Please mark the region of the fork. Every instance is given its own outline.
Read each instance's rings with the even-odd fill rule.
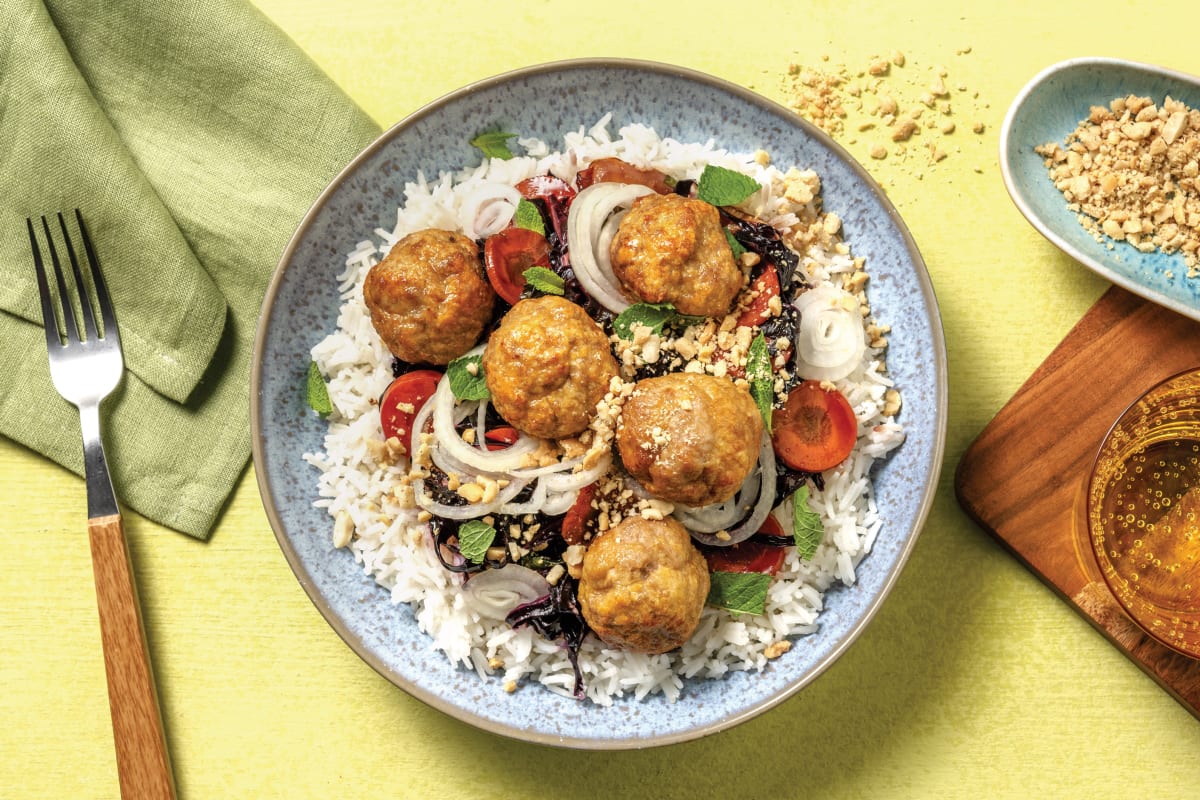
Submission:
[[[120,787],[122,798],[175,798],[175,788],[122,518],[108,470],[101,433],[100,404],[119,383],[124,369],[116,320],[99,265],[79,209],[74,212],[85,258],[78,257],[62,212],[56,214],[72,280],[67,281],[49,220],[42,215],[41,224],[54,280],[54,292],[32,219],[26,218],[37,277],[52,382],[63,398],[78,407],[83,438],[89,533]],[[99,312],[99,327],[93,301]]]

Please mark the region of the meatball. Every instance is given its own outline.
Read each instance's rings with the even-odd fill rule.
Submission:
[[[483,368],[492,403],[500,415],[513,426],[533,436],[555,439],[572,436],[587,429],[618,368],[604,332],[581,307],[559,296],[548,295],[519,301],[504,317],[489,339],[483,357]]]
[[[623,407],[616,435],[619,453],[627,470],[655,497],[692,506],[702,506],[723,501],[734,495],[757,462],[762,433],[762,418],[748,391],[737,387],[728,379],[694,373],[673,373],[639,381]]]
[[[584,556],[578,592],[582,614],[593,631],[608,645],[640,653],[659,654],[683,645],[696,629],[710,588],[709,572],[705,558],[693,544],[687,530],[675,519],[651,520],[633,515],[593,540]]]
[[[475,345],[492,314],[495,294],[485,276],[476,244],[466,236],[445,230],[427,229],[408,234],[394,246],[384,259],[370,269],[364,283],[363,294],[374,326],[384,343],[394,355],[408,362],[443,365],[460,356]]]
[[[670,302],[681,314],[712,317],[725,315],[745,281],[745,276],[735,259],[724,233],[717,208],[704,201],[668,194],[639,197],[622,220],[610,248],[613,271],[625,292],[650,303]]]

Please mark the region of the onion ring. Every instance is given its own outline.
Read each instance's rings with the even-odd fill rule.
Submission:
[[[744,541],[757,533],[775,505],[777,468],[770,434],[764,430],[760,446],[759,460],[760,484],[758,498],[749,516],[737,527],[727,532],[727,537],[723,538],[711,533],[691,531],[692,537],[703,544],[721,547],[728,546]]]
[[[585,291],[610,311],[619,314],[631,305],[611,275],[611,262],[607,253],[599,254],[599,242],[605,222],[613,212],[654,191],[648,187],[634,184],[602,182],[586,187],[572,201],[568,215],[568,239],[570,246],[572,268]],[[601,257],[609,266],[607,275],[600,262]]]

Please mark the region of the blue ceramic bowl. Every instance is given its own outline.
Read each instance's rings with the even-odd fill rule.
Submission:
[[[302,585],[331,626],[365,661],[405,691],[452,716],[495,733],[534,742],[590,749],[634,748],[688,740],[733,726],[793,695],[830,665],[864,629],[895,581],[912,548],[932,502],[942,462],[947,409],[945,348],[935,298],[923,261],[899,215],[866,172],[825,135],[784,108],[736,86],[681,68],[634,61],[580,60],[528,68],[476,83],[435,101],[387,131],[351,163],[316,201],[285,251],[265,299],[256,340],[252,381],[253,452],[260,492],[280,546]],[[303,382],[312,346],[334,328],[339,303],[335,279],[349,250],[376,226],[392,227],[404,181],[479,162],[479,154],[467,142],[480,132],[497,129],[535,136],[554,145],[565,131],[589,125],[611,110],[612,128],[637,120],[682,141],[706,141],[737,152],[765,148],[778,164],[813,167],[823,178],[825,207],[841,215],[849,244],[869,262],[871,305],[880,319],[894,325],[887,365],[903,393],[907,439],[876,472],[877,503],[885,524],[872,551],[858,568],[858,584],[829,591],[818,633],[801,639],[762,673],[736,673],[720,680],[688,681],[679,701],[620,699],[609,709],[564,698],[533,684],[507,694],[497,680],[481,681],[475,673],[451,666],[418,629],[408,606],[398,605],[355,564],[349,552],[332,548],[328,514],[315,507],[317,474],[300,457],[321,447],[324,423],[307,409]]]
[[[1158,105],[1168,96],[1200,109],[1200,78],[1154,66],[1107,58],[1080,58],[1057,63],[1038,74],[1017,96],[1006,116],[1000,135],[1000,160],[1003,177],[1013,202],[1041,234],[1073,258],[1120,287],[1200,321],[1200,279],[1188,279],[1182,254],[1143,253],[1125,242],[1098,241],[1082,227],[1049,177],[1041,156],[1034,152],[1034,147],[1063,140],[1087,117],[1092,106],[1108,106],[1113,99],[1131,94],[1149,97]]]

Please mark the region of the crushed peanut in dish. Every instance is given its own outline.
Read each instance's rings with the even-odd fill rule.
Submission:
[[[1150,98],[1131,95],[1113,100],[1108,106],[1092,106],[1088,117],[1060,143],[1053,142],[1034,148],[1043,158],[1051,178],[1085,229],[1111,249],[1122,240],[1143,252],[1182,253],[1189,279],[1200,275],[1200,112],[1168,96],[1159,107]]]

